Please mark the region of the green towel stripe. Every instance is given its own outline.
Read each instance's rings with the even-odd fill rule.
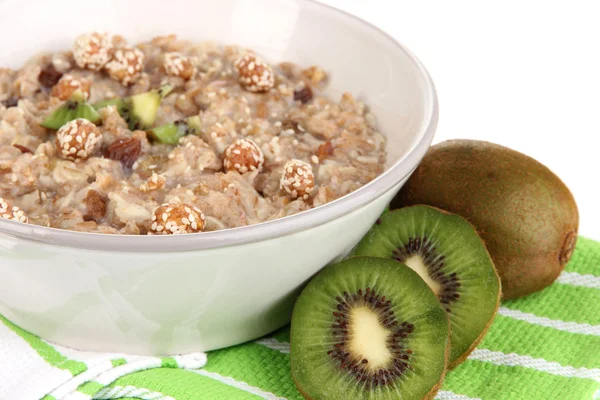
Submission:
[[[117,367],[126,364],[127,362],[124,358],[121,358],[117,359],[111,360],[113,367]]]
[[[600,325],[600,313],[596,312],[590,312],[592,307],[600,304],[600,290],[598,289],[559,284],[555,284],[539,292],[524,298],[504,302],[502,305],[506,307],[524,312],[531,313],[543,317],[571,322],[584,323],[592,325]],[[564,304],[570,304],[566,308]]]
[[[591,368],[600,368],[600,359],[588,349],[600,348],[600,337],[566,332],[547,327],[536,325],[502,316],[497,316],[489,332],[478,347],[502,352],[506,354],[515,353],[545,360],[551,362],[556,362],[564,366]]]
[[[262,400],[260,397],[207,377],[202,376],[190,371],[170,368],[158,368],[139,372],[119,378],[109,387],[124,386],[132,386],[146,389],[150,391],[163,393],[166,396],[170,396],[178,400],[216,399],[247,400]]]
[[[570,261],[565,268],[566,271],[575,272],[582,274],[591,274],[596,276],[600,276],[600,263],[600,246],[598,242],[585,238],[579,237],[577,241],[577,246]],[[593,259],[596,262],[588,262]]]
[[[45,396],[39,400],[57,400],[56,398],[50,395],[47,395]]]
[[[535,400],[550,399],[575,400],[592,399],[593,394],[600,388],[600,383],[585,379],[575,379],[553,375],[527,368],[519,367],[500,366],[473,360],[468,360],[457,368],[449,373],[446,378],[443,389],[475,398],[499,400]]]
[[[289,356],[280,352],[258,344],[250,343],[245,345],[234,347],[209,354],[207,366],[203,369],[230,377],[238,381],[242,381],[289,400],[303,400],[296,389],[290,374],[289,365]]]
[[[89,381],[81,385],[77,390],[79,392],[87,395],[92,396],[101,390],[105,388],[105,385],[93,381]]]
[[[161,366],[164,368],[177,368],[179,367],[176,360],[174,358],[168,357],[164,357],[163,359],[162,357],[162,362]]]
[[[0,315],[0,321],[19,336],[31,346],[46,362],[52,366],[60,369],[69,371],[74,376],[79,374],[87,370],[86,364],[78,361],[70,360],[59,352],[52,346],[48,344],[36,336],[18,327]]]

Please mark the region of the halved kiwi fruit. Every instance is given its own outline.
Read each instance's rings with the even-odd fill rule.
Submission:
[[[201,120],[199,116],[194,116],[188,118],[176,121],[172,123],[153,128],[148,132],[152,137],[162,143],[174,145],[178,143],[180,138],[187,135],[193,134],[195,135],[199,133],[201,129]]]
[[[99,102],[93,105],[97,110],[109,106],[116,106],[118,111],[128,124],[130,130],[143,129],[149,129],[154,123],[156,119],[161,100],[172,91],[173,87],[170,85],[164,85],[159,89],[146,92],[123,98],[111,99]]]
[[[87,103],[83,98],[83,97],[76,94],[69,100],[59,107],[41,122],[41,126],[51,129],[57,130],[70,121],[81,118],[86,119],[95,124],[100,122],[101,118],[93,106]]]
[[[304,289],[294,308],[291,327],[291,370],[296,385],[306,399],[319,400],[353,400],[432,399],[441,385],[447,363],[449,344],[449,325],[446,313],[433,293],[419,275],[408,267],[392,260],[369,257],[354,257],[324,269]]]
[[[436,295],[449,316],[451,327],[451,340],[450,367],[454,367],[463,361],[483,338],[499,307],[501,292],[500,280],[492,261],[482,241],[470,223],[460,216],[426,206],[414,206],[392,211],[383,215],[352,252],[353,255],[383,257],[399,261],[399,266],[407,265],[418,273]]]

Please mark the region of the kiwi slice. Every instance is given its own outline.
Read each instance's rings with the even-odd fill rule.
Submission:
[[[449,325],[447,316],[437,298],[417,273],[406,266],[391,260],[371,257],[354,257],[324,269],[303,290],[294,308],[291,327],[291,371],[297,386],[306,399],[323,400],[352,400],[433,399],[444,377],[449,348]]]
[[[180,138],[186,135],[192,134],[197,135],[201,129],[201,120],[199,116],[195,116],[176,121],[175,122],[157,127],[149,131],[150,135],[155,139],[161,142],[161,143],[174,145],[178,143]]]
[[[383,215],[352,252],[353,255],[383,257],[398,260],[401,267],[404,263],[417,272],[434,292],[449,316],[451,327],[451,341],[450,364],[451,368],[461,363],[483,338],[499,307],[501,292],[500,280],[489,254],[480,238],[470,223],[460,216],[427,206],[414,206],[392,211]]]
[[[82,118],[86,119],[95,124],[99,123],[101,119],[94,107],[78,96],[73,97],[58,108],[43,120],[40,125],[50,129],[57,130],[64,125],[69,122],[76,119]]]
[[[128,124],[130,130],[143,129],[149,129],[154,123],[156,119],[161,100],[171,92],[173,88],[171,85],[164,85],[159,89],[150,91],[123,98],[111,99],[99,102],[94,105],[97,110],[109,106],[116,106],[118,111]]]

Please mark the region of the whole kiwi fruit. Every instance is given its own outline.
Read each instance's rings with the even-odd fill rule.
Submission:
[[[449,140],[431,147],[419,166],[391,203],[391,209],[420,204],[429,205],[463,216],[473,224],[486,245],[501,278],[504,299],[512,299],[528,295],[549,286],[559,275],[570,258],[576,243],[579,220],[577,205],[572,194],[562,181],[546,167],[532,158],[506,147],[488,142],[472,140]]]

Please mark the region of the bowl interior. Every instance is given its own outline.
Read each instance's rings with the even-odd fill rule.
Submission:
[[[272,62],[291,61],[304,65],[318,64],[331,73],[330,95],[339,98],[344,91],[348,91],[367,103],[377,117],[381,129],[389,141],[388,168],[413,146],[424,120],[430,100],[425,98],[427,85],[421,73],[408,54],[399,50],[395,43],[376,29],[335,10],[310,1],[274,0],[202,0],[198,1],[178,0],[100,0],[89,2],[74,0],[9,0],[0,6],[0,34],[3,50],[0,54],[0,66],[18,68],[31,56],[43,50],[69,49],[76,35],[95,30],[121,34],[131,41],[146,40],[156,35],[176,33],[179,37],[198,41],[210,40],[252,48]]]
[[[4,234],[56,245],[111,251],[166,252],[206,249],[252,242],[283,235],[322,224],[342,216],[365,205],[394,188],[414,170],[431,143],[437,122],[437,104],[433,85],[426,71],[412,54],[380,30],[352,16],[311,0],[168,0],[98,0],[91,2],[76,0],[0,0],[0,67],[19,68],[32,56],[42,51],[70,49],[76,35],[93,31],[104,31],[124,35],[131,43],[150,39],[155,36],[176,33],[179,37],[196,41],[209,40],[252,48],[271,62],[291,61],[307,66],[315,64],[323,66],[330,74],[329,94],[337,99],[345,90],[366,102],[376,117],[381,131],[388,139],[388,159],[386,172],[362,188],[334,202],[291,216],[251,226],[179,237],[102,235],[67,231],[0,220],[0,237]]]

